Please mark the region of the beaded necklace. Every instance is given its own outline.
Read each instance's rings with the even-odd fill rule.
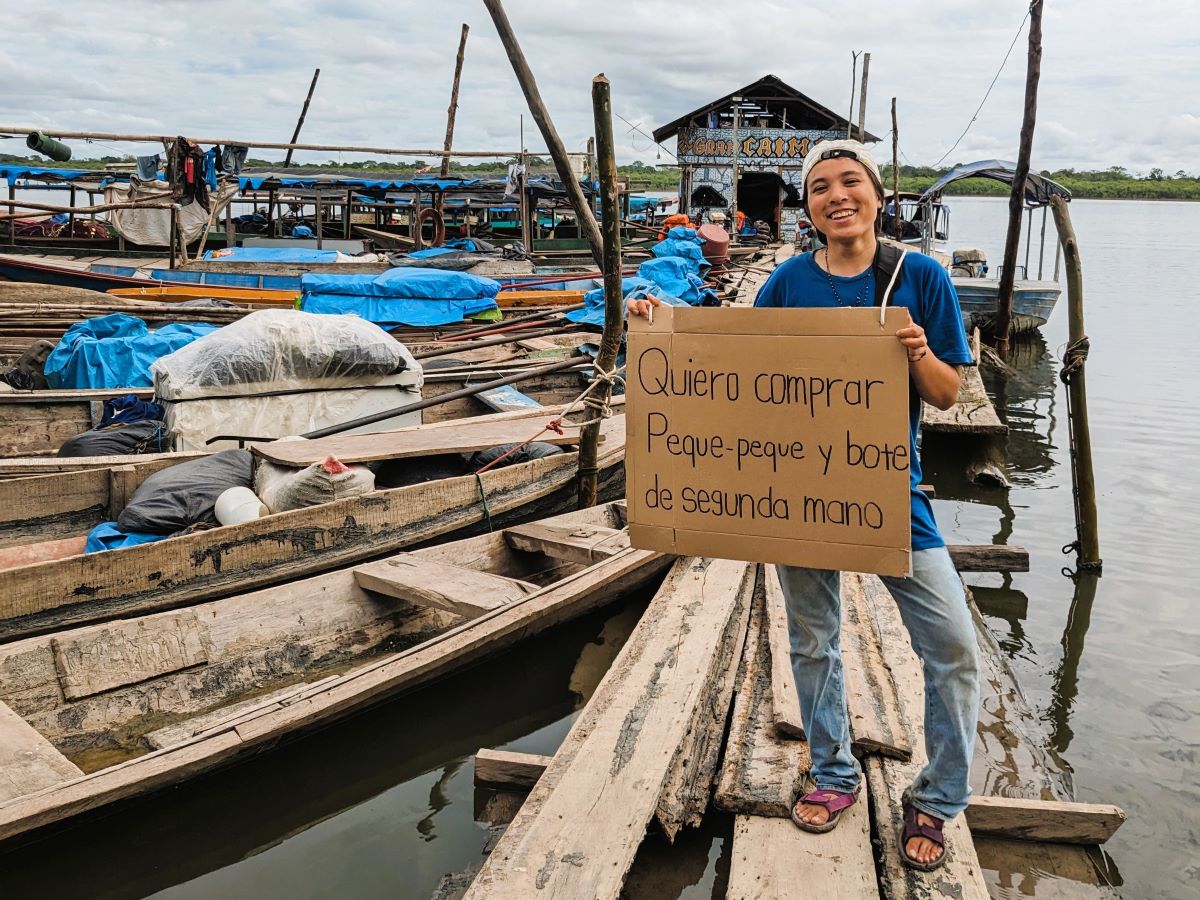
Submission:
[[[863,289],[859,291],[849,304],[845,301],[838,290],[831,273],[827,246],[825,252],[825,273],[832,292],[838,305],[844,307],[850,306],[857,307],[868,306],[867,301],[872,295],[873,266],[868,269],[866,282]]]

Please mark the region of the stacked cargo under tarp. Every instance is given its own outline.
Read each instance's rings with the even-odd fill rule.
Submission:
[[[502,285],[497,281],[463,272],[432,269],[399,267],[377,275],[306,274],[302,276],[302,310],[314,313],[352,313],[385,328],[400,326],[425,327],[457,323],[470,316],[499,310],[495,299]]]
[[[156,362],[152,368],[156,398],[166,410],[166,423],[177,450],[221,449],[238,446],[233,440],[207,444],[208,439],[221,434],[268,439],[304,433],[419,401],[423,379],[421,367],[404,346],[377,326],[354,315],[316,315],[294,310],[274,309],[258,311]],[[420,412],[386,419],[357,431],[380,431],[420,423]]]

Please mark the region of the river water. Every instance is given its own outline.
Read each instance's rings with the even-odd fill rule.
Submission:
[[[1185,898],[1200,895],[1200,604],[1187,571],[1200,548],[1200,494],[1193,469],[1200,451],[1193,330],[1198,269],[1191,241],[1200,231],[1200,204],[1080,201],[1070,204],[1083,255],[1091,351],[1087,372],[1105,574],[1074,580],[1061,572],[1074,561],[1059,550],[1074,539],[1066,405],[1057,362],[1068,332],[1065,299],[1039,338],[1015,347],[1000,407],[1011,428],[1007,458],[1012,485],[1006,493],[968,485],[956,454],[930,446],[926,479],[937,487],[936,514],[948,541],[1009,544],[1030,548],[1030,573],[969,576],[978,604],[1033,709],[1045,741],[1072,772],[1077,800],[1120,804],[1131,818],[1094,861],[1124,896]],[[469,869],[488,842],[486,795],[472,789],[470,754],[483,745],[551,754],[636,621],[641,599],[566,627],[505,657],[265,756],[29,844],[0,852],[0,893],[10,897],[43,895],[51,882],[62,897],[430,897],[447,875]],[[671,852],[650,840],[629,878],[630,898],[721,897],[729,866],[729,821],[713,816]],[[981,246],[995,267],[1000,260],[1007,204],[995,198],[954,198],[951,246]],[[996,890],[1005,896],[1048,896],[1054,885],[1026,872]],[[977,784],[990,762],[978,761]]]

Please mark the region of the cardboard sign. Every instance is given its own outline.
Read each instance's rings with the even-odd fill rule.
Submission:
[[[627,362],[627,493],[630,537],[633,547],[673,553],[893,575],[909,574],[911,548],[908,404],[909,379],[905,351],[894,334],[908,322],[905,309],[889,309],[881,326],[879,309],[785,309],[660,307],[651,323],[640,317],[630,317]]]

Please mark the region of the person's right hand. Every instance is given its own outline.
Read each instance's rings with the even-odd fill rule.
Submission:
[[[662,305],[661,301],[656,297],[649,296],[639,299],[631,299],[627,301],[627,315],[633,315],[640,316],[644,318],[650,318],[650,310],[654,307],[658,307]]]

